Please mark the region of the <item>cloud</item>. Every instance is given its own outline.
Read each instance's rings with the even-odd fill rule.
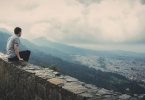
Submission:
[[[48,28],[44,28],[45,32],[41,30],[42,34],[46,34],[47,32],[47,36],[50,37],[55,40],[63,42],[76,43],[103,43],[107,42],[111,43],[115,42],[116,43],[133,41],[137,41],[145,38],[145,33],[144,35],[145,29],[145,19],[144,21],[145,14],[143,13],[145,10],[145,6],[136,0],[133,2],[130,0],[126,1],[126,0],[119,1],[121,0],[116,0],[116,2],[113,1],[115,0],[107,0],[109,1],[103,0],[103,1],[99,3],[95,3],[90,0],[91,4],[87,7],[81,8],[83,7],[77,4],[77,9],[72,9],[73,14],[69,16],[61,14],[60,13],[57,17],[57,13],[53,18],[55,19],[51,19],[51,22],[45,22],[43,23],[47,23],[49,27]],[[41,22],[38,28],[37,26],[37,30],[38,30],[40,26],[41,29]],[[66,19],[61,20],[60,17],[64,18]],[[80,1],[78,2],[85,3],[85,0],[84,1],[84,2]],[[68,15],[70,11],[66,11]],[[74,8],[74,4],[73,6],[69,8]],[[67,5],[65,5],[68,9]],[[54,20],[55,24],[53,22]],[[37,25],[39,24],[38,22]]]
[[[76,0],[79,2],[85,5],[86,6],[88,6],[94,3],[98,3],[102,1],[100,0]]]
[[[8,24],[9,23],[0,22],[0,29],[4,29],[10,32],[14,29],[13,28],[12,25]]]
[[[44,36],[52,41],[56,41],[71,44],[87,44],[87,45],[115,44],[136,43],[136,42],[145,44],[143,42],[139,42],[145,40],[145,19],[144,21],[145,15],[145,0],[36,0],[27,0],[20,2],[17,0],[13,0],[13,2],[10,2],[7,0],[1,2],[0,7],[1,17],[0,15],[0,20],[6,23],[9,23],[13,28],[16,26],[22,26],[24,33],[24,38],[36,38],[42,36]]]
[[[144,4],[145,4],[145,0],[141,0],[141,3]]]
[[[145,17],[145,14],[143,13],[145,10],[145,6],[141,4],[138,1],[134,0],[134,2],[130,0],[125,0],[119,1],[121,0],[116,0],[116,2],[113,0],[106,0],[108,1],[103,0],[98,6],[94,5],[93,5],[89,8],[92,9],[89,16],[89,23],[94,26],[99,28],[101,30],[102,34],[102,39],[117,42],[128,41],[138,39],[142,37],[142,34],[145,38],[144,33],[144,26],[145,26],[144,22],[145,22],[143,18]]]

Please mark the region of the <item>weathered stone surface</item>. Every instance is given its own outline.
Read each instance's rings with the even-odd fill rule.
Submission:
[[[6,56],[0,53],[0,100],[144,100],[145,95],[143,94],[138,96],[137,94],[132,97],[126,94],[123,94],[109,90],[103,89],[104,88],[99,88],[93,85],[84,83],[85,82],[81,82],[77,79],[69,76],[62,75],[59,73],[49,69],[50,68],[42,68],[42,67],[26,63],[25,65],[21,65],[17,63],[13,63],[7,62]]]
[[[54,76],[59,76],[62,75],[58,72],[52,72],[56,75]]]
[[[79,94],[80,93],[86,92],[88,90],[86,89],[88,88],[84,87],[78,83],[76,82],[72,82],[68,83],[65,83],[63,87],[63,88],[75,93]]]
[[[67,82],[72,82],[79,81],[77,79],[69,76],[64,76],[64,78],[65,78]]]
[[[119,99],[123,100],[127,100],[130,99],[131,96],[126,94],[122,94],[124,95],[119,96]]]
[[[111,91],[107,90],[103,88],[101,89],[97,92],[97,94],[104,95],[111,95],[115,94]]]
[[[50,82],[56,85],[63,86],[66,81],[62,79],[56,78],[52,78],[48,80]]]

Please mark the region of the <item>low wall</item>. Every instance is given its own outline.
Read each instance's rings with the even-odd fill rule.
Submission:
[[[117,99],[123,100],[127,100],[132,98],[131,96],[124,94],[122,94],[104,89],[95,87],[94,85],[87,84],[83,82],[81,82],[75,78],[69,76],[61,75],[58,73],[54,71],[47,68],[42,68],[42,67],[30,64],[23,66],[15,63],[15,64],[8,62],[5,60],[5,56],[1,52],[0,54],[0,100],[119,100]],[[132,100],[136,100],[135,98]]]

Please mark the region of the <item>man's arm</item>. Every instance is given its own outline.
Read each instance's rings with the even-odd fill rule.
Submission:
[[[20,56],[19,52],[19,48],[18,44],[14,44],[14,48],[16,55],[17,56],[19,60],[23,60]]]

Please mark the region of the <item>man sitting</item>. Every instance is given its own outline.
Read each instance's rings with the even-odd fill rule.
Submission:
[[[23,51],[19,52],[20,41],[19,37],[20,38],[22,34],[22,29],[18,27],[17,26],[14,30],[14,35],[13,35],[8,39],[7,43],[7,47],[6,48],[8,57],[8,61],[12,61],[10,62],[15,61],[27,61],[28,62],[30,55],[31,52],[28,50]]]

